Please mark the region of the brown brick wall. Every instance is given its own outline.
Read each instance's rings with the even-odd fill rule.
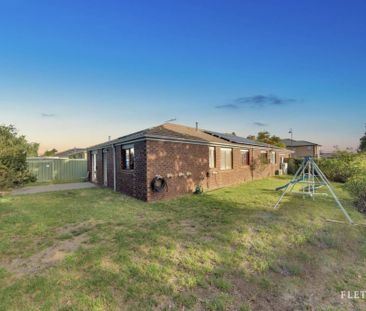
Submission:
[[[88,179],[91,183],[92,179],[92,164],[91,157],[92,151],[88,151],[87,154],[87,168],[89,176],[88,175]]]
[[[96,174],[97,180],[97,184],[99,185],[103,185],[103,158],[102,149],[98,149],[100,150],[97,150],[96,161],[96,169],[97,173]]]
[[[208,170],[208,146],[192,144],[156,141],[147,141],[147,146],[146,150],[147,154],[147,199],[148,201],[175,197],[180,194],[188,193],[192,193],[196,187],[205,176]],[[151,188],[151,181],[155,175],[160,175],[167,179],[168,186],[168,190],[160,193],[154,193]],[[168,173],[172,175],[172,178],[167,178]]]
[[[257,168],[252,172],[250,165],[241,165],[240,148],[233,148],[233,168],[228,170],[220,170],[220,147],[216,147],[216,168],[209,169],[208,157],[209,153],[209,147],[202,145],[186,144],[170,142],[147,141],[147,173],[148,201],[175,197],[181,194],[192,193],[197,185],[201,185],[205,190],[209,189],[213,189],[274,175],[276,171],[280,168],[280,152],[276,151],[276,164],[270,164],[270,151],[268,151],[268,163],[257,165]],[[155,175],[160,175],[166,178],[168,185],[168,190],[161,193],[154,193],[151,188],[151,181]],[[250,149],[250,162],[259,158],[260,153],[259,149]],[[172,178],[167,178],[168,173],[172,175]],[[191,172],[191,176],[187,176],[187,172]]]
[[[276,151],[276,164],[259,165],[253,173],[250,165],[241,165],[240,148],[233,148],[233,169],[225,170],[220,170],[220,147],[216,147],[216,168],[209,169],[208,157],[209,155],[209,147],[204,145],[159,141],[144,141],[134,143],[135,155],[135,166],[133,170],[123,170],[121,164],[121,158],[122,146],[116,146],[116,190],[145,201],[150,201],[169,198],[173,198],[179,195],[193,192],[197,185],[201,185],[205,190],[223,187],[273,175],[280,167],[280,154],[286,154],[287,157],[289,153]],[[168,190],[161,193],[154,193],[151,188],[151,181],[155,175],[161,175],[167,180],[168,186]],[[112,147],[109,147],[107,155],[108,159],[108,187],[113,188],[113,156]],[[98,150],[97,157],[97,180],[99,185],[103,185],[103,163],[102,150]],[[250,161],[259,158],[260,150],[255,148],[250,148]],[[91,169],[90,153],[88,153],[88,167]],[[270,160],[270,151],[268,151],[268,163]]]
[[[228,170],[221,170],[220,168],[221,158],[220,147],[216,147],[216,167],[209,170],[208,176],[205,180],[203,186],[207,189],[213,189],[257,179],[269,176],[273,176],[280,167],[280,163],[279,152],[276,152],[276,164],[258,164],[255,168],[251,165],[255,159],[259,163],[260,150],[252,148],[233,148],[233,168]],[[240,150],[243,149],[249,149],[250,165],[242,165]],[[270,158],[270,151],[268,151],[268,163]]]
[[[142,200],[147,200],[146,175],[146,142],[140,142],[134,143],[135,159],[134,170],[126,170],[122,169],[122,146],[116,146],[116,180],[117,190],[128,195],[135,197]],[[112,182],[112,189],[113,187],[113,180]]]
[[[287,149],[292,150],[295,152],[290,156],[293,158],[302,158],[306,156],[310,156],[315,158],[319,158],[320,156],[320,148],[317,146],[304,146],[294,147],[288,146]]]
[[[107,187],[114,189],[112,188],[114,187],[113,185],[114,181],[113,176],[113,151],[112,147],[109,147],[105,149],[107,152],[103,154],[107,159]],[[103,168],[104,170],[104,165]]]

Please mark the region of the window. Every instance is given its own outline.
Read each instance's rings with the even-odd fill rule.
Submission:
[[[276,163],[276,152],[272,151],[271,154],[271,163],[274,164]]]
[[[250,164],[249,159],[250,161],[249,156],[249,150],[245,149],[241,149],[243,150],[240,150],[241,161],[241,165],[244,166],[248,165]]]
[[[284,154],[280,154],[280,162],[282,165],[285,161],[284,162],[285,158],[285,155]]]
[[[221,148],[220,157],[221,155],[221,166],[220,166],[222,170],[227,170],[232,169],[232,149],[230,148]]]
[[[262,150],[260,153],[260,160],[262,164],[264,164],[268,163],[268,155],[267,151]]]
[[[215,168],[216,166],[215,151],[215,147],[210,146],[209,149],[209,168]]]
[[[122,169],[129,170],[135,169],[134,168],[134,147],[133,145],[129,145],[127,146],[123,146],[122,149]]]

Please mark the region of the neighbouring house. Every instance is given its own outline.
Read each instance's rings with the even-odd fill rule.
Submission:
[[[88,169],[90,173],[90,180],[98,185],[105,186],[142,200],[149,201],[175,197],[184,194],[193,192],[199,187],[204,190],[213,189],[273,175],[280,171],[285,158],[289,157],[291,151],[251,140],[231,134],[225,134],[169,123],[167,123],[128,135],[88,148]]]
[[[321,145],[319,145],[319,144],[301,140],[285,139],[280,140],[285,144],[286,148],[293,151],[292,157],[297,158],[302,158],[306,156],[310,156],[314,158],[320,158],[320,149]]]
[[[86,159],[87,157],[87,149],[85,148],[78,148],[74,147],[74,148],[59,152],[54,155],[61,158],[65,158],[82,159]]]

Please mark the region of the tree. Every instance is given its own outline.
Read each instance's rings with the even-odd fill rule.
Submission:
[[[33,143],[29,143],[29,146],[27,152],[27,156],[30,157],[36,157],[38,156],[39,144],[40,143],[36,143],[32,142]]]
[[[14,126],[10,125],[8,126],[4,125],[0,125],[0,189],[4,189],[35,180],[34,176],[28,171],[27,163],[26,160],[28,153],[33,153],[38,150],[38,144],[34,144],[27,142],[24,135],[18,135],[17,131]]]
[[[269,132],[267,131],[261,131],[256,135],[258,136],[250,135],[246,138],[253,140],[277,146],[283,148],[285,148],[285,144],[283,144],[279,136],[273,135],[271,136]]]
[[[43,155],[44,156],[53,156],[59,151],[54,148],[50,150],[46,150]]]
[[[366,131],[364,135],[364,136],[360,138],[360,144],[359,149],[361,152],[366,151]]]

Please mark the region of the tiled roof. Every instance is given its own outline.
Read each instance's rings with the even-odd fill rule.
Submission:
[[[217,143],[221,143],[225,144],[227,141],[213,136],[206,133],[201,130],[185,126],[170,123],[166,123],[155,127],[150,128],[120,137],[116,139],[99,144],[88,148],[91,149],[102,148],[109,145],[117,143],[121,143],[143,138],[157,138],[178,139],[202,142],[209,143],[207,142]]]
[[[147,132],[150,135],[154,135],[170,137],[185,139],[198,141],[218,143],[222,143],[224,144],[228,142],[223,139],[213,136],[200,129],[198,129],[181,125],[171,123],[167,123],[162,125],[152,128]]]
[[[73,149],[69,149],[61,152],[58,152],[54,155],[60,157],[73,155],[78,153],[85,152],[86,150],[86,148],[71,148]]]
[[[279,148],[275,146],[254,141],[245,138],[230,134],[226,134],[210,131],[195,128],[171,123],[166,123],[161,125],[133,133],[128,135],[122,136],[116,139],[99,144],[88,148],[89,149],[97,149],[116,144],[132,141],[143,138],[151,138],[170,139],[194,141],[204,143],[231,144],[240,144],[271,148]]]
[[[249,145],[257,146],[261,147],[272,148],[276,147],[277,148],[276,146],[260,142],[252,140],[232,134],[221,133],[212,131],[207,131],[206,129],[206,133],[208,133],[217,137],[219,137],[228,141],[235,143]]]
[[[319,146],[319,144],[306,141],[300,140],[282,139],[281,141],[288,147],[292,147],[309,146]]]

